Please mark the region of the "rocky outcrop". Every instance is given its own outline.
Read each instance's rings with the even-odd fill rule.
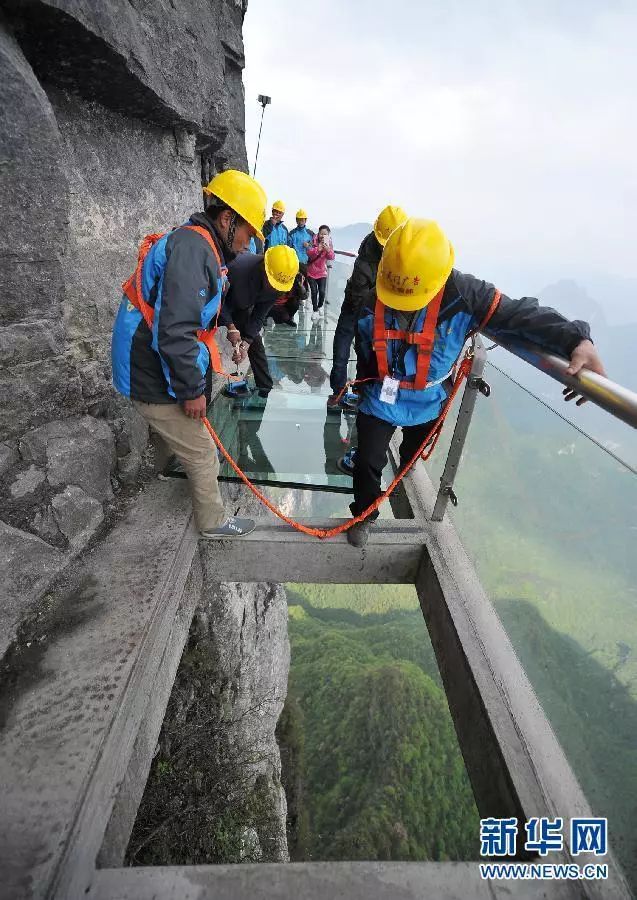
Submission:
[[[202,205],[201,182],[228,165],[246,169],[241,71],[243,65],[242,22],[246,4],[240,0],[158,0],[152,4],[129,0],[4,0],[0,20],[0,91],[3,113],[0,141],[0,359],[0,515],[5,524],[24,535],[13,544],[13,560],[37,538],[51,549],[47,571],[87,543],[103,519],[114,488],[137,480],[147,440],[144,421],[110,387],[110,333],[122,282],[134,266],[138,241],[145,233],[172,227]],[[24,583],[24,594],[12,598],[12,606],[26,608],[35,595]]]
[[[180,864],[185,865],[238,862],[287,861],[286,800],[281,781],[281,761],[275,733],[286,695],[290,653],[287,632],[287,606],[285,593],[279,584],[214,584],[214,573],[208,573],[205,552],[202,556],[203,589],[172,692],[152,766],[128,848],[127,861],[134,865]]]

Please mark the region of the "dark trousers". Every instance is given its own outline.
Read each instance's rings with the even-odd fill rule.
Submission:
[[[338,394],[346,383],[349,358],[352,342],[354,338],[357,318],[357,312],[348,304],[344,302],[341,308],[333,340],[333,353],[332,368],[330,374],[330,383],[333,394]]]
[[[310,287],[313,310],[316,311],[321,308],[324,304],[326,288],[326,277],[316,279],[308,276],[308,280]]]
[[[299,308],[300,302],[297,297],[293,298],[291,297],[283,304],[273,306],[270,311],[270,316],[276,324],[281,324],[294,318]]]
[[[257,335],[249,346],[248,353],[248,357],[253,373],[256,387],[260,390],[268,392],[273,388],[273,381],[270,374],[267,357],[261,336]],[[246,309],[238,309],[233,311],[233,319],[234,323],[243,335],[246,326],[250,319],[252,308]]]
[[[387,451],[396,426],[378,418],[359,412],[357,418],[357,452],[355,458],[353,477],[354,501],[350,507],[354,516],[359,515],[373,503],[381,494],[381,474],[387,462]],[[410,461],[434,424],[434,420],[419,425],[405,427],[401,430],[403,434],[400,450],[400,465],[401,469]],[[374,520],[378,515],[377,511],[369,517]]]

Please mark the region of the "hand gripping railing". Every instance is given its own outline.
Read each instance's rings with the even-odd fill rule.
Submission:
[[[570,361],[544,351],[530,342],[492,337],[487,330],[486,337],[522,360],[565,386],[570,388],[616,418],[637,429],[637,393],[598,374],[584,368],[576,378],[565,373]],[[476,343],[471,372],[466,384],[432,516],[433,521],[439,521],[443,518],[449,499],[455,505],[457,501],[453,486],[476,400],[477,391],[489,396],[489,387],[482,377],[486,361],[486,352],[479,338]],[[356,258],[357,254],[349,251],[334,250],[336,255]]]
[[[589,400],[615,417],[637,429],[637,393],[614,382],[606,377],[585,369],[576,377],[565,374],[569,363],[561,357],[545,352],[530,342],[498,338],[494,338],[487,332],[486,336],[508,351]]]

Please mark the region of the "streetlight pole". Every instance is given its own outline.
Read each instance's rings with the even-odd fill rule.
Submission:
[[[258,95],[258,101],[262,107],[262,111],[260,127],[257,146],[256,150],[254,166],[253,173],[253,177],[255,177],[261,137],[261,130],[262,132],[264,114],[266,106],[271,103],[271,97],[264,95]]]

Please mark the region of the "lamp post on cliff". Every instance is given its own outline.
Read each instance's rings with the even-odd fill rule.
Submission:
[[[260,127],[253,171],[253,177],[255,177],[261,136],[261,134],[263,123],[263,119],[266,106],[271,103],[271,97],[264,95],[258,95],[258,101],[262,107],[262,111]]]

